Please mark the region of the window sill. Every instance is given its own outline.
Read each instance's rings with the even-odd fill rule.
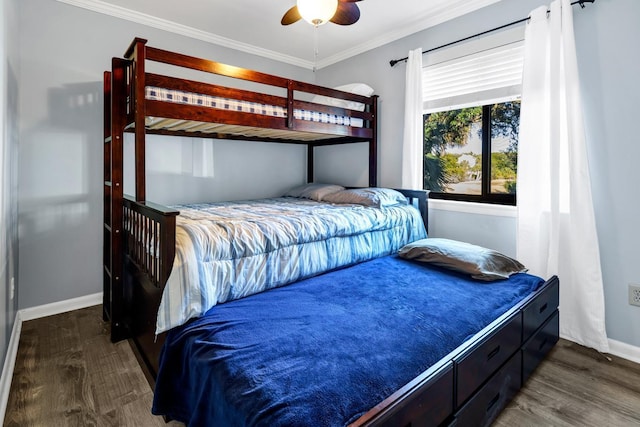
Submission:
[[[437,199],[429,199],[428,204],[429,209],[447,211],[495,216],[507,217],[511,217],[515,218],[517,215],[517,208],[514,206],[467,202]]]

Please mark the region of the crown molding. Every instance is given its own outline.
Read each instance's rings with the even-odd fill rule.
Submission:
[[[435,12],[431,12],[418,17],[412,24],[407,25],[396,31],[387,33],[318,61],[314,67],[314,62],[231,39],[212,33],[140,12],[98,0],[56,0],[59,2],[154,28],[236,50],[312,70],[326,67],[373,49],[434,26],[489,5],[496,3],[502,0],[458,0],[457,4],[448,3]]]
[[[317,68],[320,69],[334,64],[373,49],[387,44],[445,22],[489,5],[499,2],[500,0],[468,0],[461,1],[456,5],[449,4],[441,8],[437,13],[431,12],[421,16],[414,20],[412,24],[407,25],[396,31],[386,33],[367,42],[342,51],[334,55],[318,61]]]
[[[212,33],[129,9],[119,6],[110,4],[100,0],[56,0],[62,3],[147,26],[180,35],[259,56],[308,69],[314,69],[313,62],[234,40]]]

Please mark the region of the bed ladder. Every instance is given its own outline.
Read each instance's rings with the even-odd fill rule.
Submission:
[[[111,323],[111,339],[114,343],[128,336],[124,320],[124,282],[123,211],[123,136],[126,123],[126,74],[128,61],[114,57],[112,61],[112,71],[104,72],[104,213],[103,236],[103,320]]]

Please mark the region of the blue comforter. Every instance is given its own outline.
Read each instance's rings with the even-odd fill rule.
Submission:
[[[162,351],[152,413],[166,415],[192,426],[343,426],[353,421],[453,350],[542,284],[542,279],[526,274],[516,274],[509,279],[489,283],[476,281],[464,276],[392,256],[388,256],[213,307],[206,315],[170,332]]]

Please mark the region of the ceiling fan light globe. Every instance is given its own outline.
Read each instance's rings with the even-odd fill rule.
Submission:
[[[336,12],[338,5],[338,0],[297,0],[297,7],[300,14],[304,20],[315,26],[323,25],[331,19]]]

